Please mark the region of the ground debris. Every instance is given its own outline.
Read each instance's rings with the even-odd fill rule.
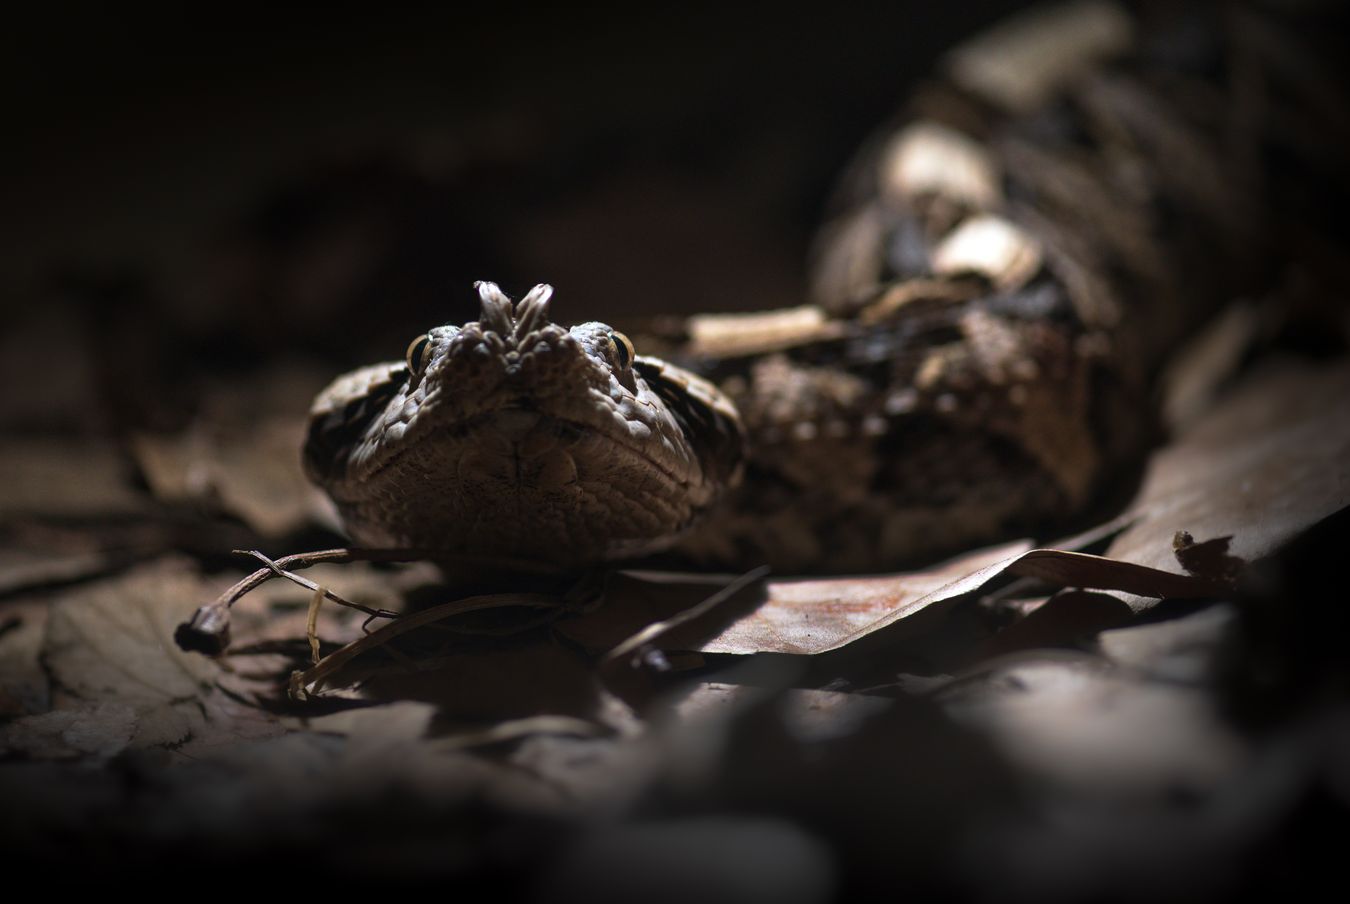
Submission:
[[[1319,396],[1338,385],[1326,370],[1278,373],[1248,384],[1160,456],[1139,500],[1119,522],[1082,535],[1085,543],[1111,542],[1109,557],[1016,544],[979,551],[906,574],[830,579],[750,579],[718,598],[731,579],[638,572],[613,574],[592,603],[543,596],[523,608],[485,609],[456,598],[431,566],[358,563],[315,571],[320,586],[392,617],[376,619],[328,603],[310,612],[311,591],[278,580],[260,586],[237,606],[234,647],[219,661],[180,651],[170,641],[173,627],[218,585],[186,557],[165,557],[40,598],[10,601],[11,627],[0,634],[8,720],[0,731],[7,757],[55,768],[105,769],[132,759],[170,789],[156,806],[220,805],[225,788],[290,821],[343,799],[356,806],[396,787],[447,808],[484,794],[501,812],[568,822],[603,812],[616,819],[679,799],[710,815],[731,801],[779,800],[790,823],[835,836],[843,808],[883,822],[884,804],[864,798],[883,789],[916,833],[936,817],[935,802],[886,784],[903,776],[863,755],[860,743],[935,731],[946,739],[910,765],[926,781],[968,783],[965,757],[1032,782],[1050,800],[1131,801],[1221,797],[1252,766],[1255,752],[1217,711],[1209,688],[1242,610],[1205,601],[1238,594],[1247,563],[1228,552],[1246,536],[1246,549],[1272,549],[1336,502],[1319,495],[1314,505],[1280,495],[1314,485],[1301,479],[1264,489],[1282,501],[1285,517],[1253,546],[1246,505],[1230,512],[1190,491],[1164,508],[1158,485],[1191,486],[1172,473],[1206,449],[1205,472],[1251,488],[1264,479],[1268,457],[1281,449],[1283,473],[1306,474],[1340,436]],[[307,700],[288,699],[287,675],[311,664],[306,632],[311,629],[322,657]],[[261,824],[235,805],[191,818],[196,831]],[[1131,609],[1110,592],[1169,598],[1149,623],[1131,624]],[[989,788],[970,811],[1016,820],[1021,806]],[[781,768],[757,776],[745,771],[753,750],[769,746],[788,758]],[[1205,542],[1159,527],[1164,517],[1214,533]],[[1268,394],[1281,385],[1306,403],[1274,407]],[[1144,564],[1155,547],[1168,551],[1170,570]],[[640,693],[630,693],[629,673],[647,673]],[[962,823],[946,813],[939,839]],[[1254,422],[1253,405],[1279,419]],[[1287,436],[1321,438],[1286,448]],[[892,652],[907,648],[923,656],[895,659]],[[1139,522],[1155,524],[1147,544]],[[221,782],[209,795],[198,782]]]
[[[324,382],[322,376],[312,370],[291,367],[269,369],[253,379],[231,387],[216,386],[205,391],[202,411],[191,425],[176,434],[143,432],[132,437],[131,452],[154,497],[165,504],[195,506],[204,511],[228,514],[244,521],[259,537],[273,539],[289,536],[315,522],[337,525],[330,505],[304,477],[297,451],[303,442],[307,405]]]
[[[1231,556],[1249,563],[1270,555],[1310,526],[1350,505],[1350,365],[1340,361],[1317,365],[1288,360],[1273,362],[1249,375],[1178,439],[1152,456],[1142,488],[1130,508],[1137,518],[1107,549],[1106,555],[1165,570],[1178,560],[1173,537],[1181,530],[1203,543],[1228,536],[1222,572],[1232,572]],[[1125,597],[1136,608],[1147,607],[1151,602],[1138,595]],[[1203,550],[1182,555],[1198,556]]]
[[[256,172],[223,174],[189,153],[158,169],[136,128],[169,117],[108,114],[129,140],[86,142],[98,123],[73,115],[85,168],[55,154],[58,180],[33,182],[61,276],[9,292],[21,309],[1,337],[0,450],[0,843],[33,877],[179,879],[189,895],[209,882],[295,883],[304,897],[371,884],[385,897],[419,881],[459,894],[486,878],[495,900],[848,900],[875,897],[985,901],[1200,900],[1300,886],[1307,864],[1340,863],[1342,836],[1317,823],[1350,815],[1349,631],[1339,566],[1350,532],[1350,368],[1345,352],[1344,255],[1309,222],[1288,236],[1306,255],[1288,278],[1321,312],[1301,328],[1287,297],[1235,302],[1162,379],[1169,440],[1152,455],[1133,501],[1066,541],[1021,540],[893,574],[819,578],[612,571],[572,587],[496,586],[421,562],[326,565],[304,573],[363,613],[280,579],[262,583],[234,606],[230,646],[212,658],[178,649],[173,630],[257,563],[229,553],[254,548],[274,557],[341,544],[331,509],[302,478],[298,450],[313,393],[343,366],[401,354],[428,323],[472,319],[458,290],[478,278],[559,283],[598,320],[702,310],[762,312],[694,320],[710,344],[759,355],[839,328],[806,299],[799,268],[807,215],[822,199],[777,191],[812,158],[831,169],[847,148],[823,144],[798,102],[836,119],[869,96],[889,106],[898,32],[941,18],[875,9],[851,32],[813,34],[820,72],[865,62],[846,107],[772,63],[781,44],[733,41],[736,72],[761,45],[762,88],[744,102],[718,68],[690,67],[683,49],[663,82],[614,78],[627,114],[599,106],[606,84],[460,17],[453,33],[504,58],[487,103],[457,104],[433,74],[481,71],[481,58],[437,49],[432,65],[407,60],[416,84],[389,105],[375,88],[405,71],[389,54],[343,55],[342,123],[299,118],[312,154],[273,120],[258,124],[208,104],[171,105],[184,135],[209,135]],[[974,94],[952,103],[948,124],[877,146],[897,198],[940,192],[976,206],[1020,200],[961,123],[987,102],[1022,107],[1121,43],[1116,4],[1087,0],[1052,55],[1005,30],[988,58],[948,56],[946,64]],[[911,305],[962,305],[992,284],[1012,291],[1064,255],[986,216],[939,243],[938,267],[964,278],[923,277],[845,304],[866,322],[897,322]],[[1074,154],[1025,160],[1034,176],[1133,256],[1131,212],[1111,198],[1151,191],[1121,136],[1063,134]],[[124,152],[154,177],[108,195],[102,232],[61,213]],[[1252,102],[1280,112],[1305,63],[1255,27],[1249,52],[1282,57],[1277,79],[1249,86]],[[868,206],[840,227],[864,237],[836,267],[862,273],[886,254],[887,212]],[[369,122],[395,125],[405,102],[435,100],[385,152],[357,153],[363,97]],[[576,15],[544,21],[551,45],[585,56],[603,30]],[[1118,146],[1109,193],[1070,160],[1086,141]],[[605,131],[585,134],[544,97],[580,98]],[[127,42],[99,40],[50,59],[123,59]],[[663,93],[679,100],[681,121],[642,130]],[[1287,110],[1291,143],[1324,141],[1295,105]],[[1074,315],[1101,323],[1116,312],[1085,288]],[[243,81],[265,88],[264,111],[284,85],[265,64]],[[716,108],[707,137],[686,142],[691,111]],[[1246,128],[1241,112],[1208,124],[1222,140]],[[1280,341],[1309,356],[1282,360],[1268,350]],[[161,206],[179,213],[132,237]],[[1084,81],[1074,103],[1110,97]],[[788,27],[778,16],[756,18],[757,32]],[[165,79],[138,79],[135,104]],[[1333,91],[1324,122],[1344,126]],[[682,48],[675,22],[658,44]],[[1035,129],[1063,130],[1058,110]]]

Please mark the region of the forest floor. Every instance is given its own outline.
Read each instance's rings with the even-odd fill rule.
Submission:
[[[340,118],[289,80],[281,108],[314,114],[299,125],[269,118],[256,161],[245,142],[216,146],[223,130],[258,124],[229,103],[275,87],[260,80],[185,106],[162,93],[135,128],[182,113],[187,123],[142,151],[112,140],[92,175],[58,154],[42,173],[65,188],[4,259],[7,298],[15,300],[0,345],[0,845],[13,873],[40,863],[58,883],[164,877],[197,889],[274,869],[294,889],[486,882],[498,898],[826,901],[862,890],[980,900],[1204,900],[1274,889],[1296,894],[1338,863],[1350,799],[1350,620],[1340,568],[1350,532],[1350,360],[1340,343],[1258,343],[1264,300],[1238,302],[1174,366],[1166,386],[1171,429],[1121,504],[1088,530],[975,550],[908,572],[826,579],[609,570],[574,581],[474,588],[423,563],[322,565],[301,574],[381,614],[371,619],[282,578],[264,584],[234,606],[229,648],[217,657],[179,649],[176,628],[260,563],[233,550],[280,556],[342,544],[333,513],[301,475],[298,452],[312,395],[343,368],[399,356],[410,338],[434,323],[473,318],[472,278],[498,278],[513,291],[549,279],[564,319],[632,317],[677,309],[778,307],[800,295],[811,205],[856,134],[823,145],[796,109],[733,97],[709,123],[698,121],[724,84],[712,76],[644,110],[640,94],[681,83],[673,61],[661,58],[572,118],[527,105],[518,86],[501,107],[457,109],[453,129],[431,118],[437,98],[405,94],[401,110],[356,95],[360,140],[317,141]],[[798,99],[820,116],[880,63]],[[573,72],[549,98],[595,86]],[[869,95],[878,109],[901,85]]]

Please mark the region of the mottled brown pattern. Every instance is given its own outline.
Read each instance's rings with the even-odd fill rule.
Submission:
[[[949,57],[945,77],[911,100],[908,113],[871,142],[844,181],[840,203],[820,242],[814,281],[821,318],[815,333],[764,355],[729,356],[693,332],[669,355],[719,382],[740,407],[752,441],[747,479],[728,504],[681,547],[695,560],[725,564],[769,561],[779,569],[843,571],[909,563],[1016,532],[1055,529],[1102,495],[1156,436],[1153,383],[1166,353],[1220,305],[1240,293],[1260,292],[1284,261],[1270,241],[1287,211],[1272,184],[1279,119],[1323,115],[1314,92],[1282,94],[1278,115],[1254,84],[1291,84],[1290,60],[1269,52],[1284,39],[1282,22],[1193,10],[1151,35],[1110,4],[1086,3],[974,41]]]

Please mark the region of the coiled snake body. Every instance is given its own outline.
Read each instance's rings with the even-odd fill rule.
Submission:
[[[304,456],[307,472],[332,497],[356,542],[587,563],[640,555],[675,546],[684,558],[719,564],[768,562],[787,570],[852,570],[910,561],[1079,512],[1147,441],[1151,383],[1163,354],[1222,301],[1260,286],[1280,259],[1268,248],[1287,183],[1319,178],[1270,161],[1320,157],[1295,125],[1336,114],[1286,51],[1282,26],[1245,14],[1149,44],[1115,5],[1091,2],[1035,13],[961,47],[946,59],[945,79],[914,98],[899,124],[875,140],[846,179],[836,214],[822,235],[813,303],[760,314],[692,317],[656,330],[639,345],[662,356],[637,355],[628,339],[604,324],[556,325],[543,284],[514,304],[492,283],[481,283],[478,322],[435,328],[412,343],[406,361],[364,368],[335,380],[315,401]]]

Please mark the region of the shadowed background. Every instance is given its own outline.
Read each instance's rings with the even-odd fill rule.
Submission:
[[[262,329],[262,318],[289,344],[368,357],[386,331],[398,338],[472,310],[470,281],[489,277],[518,292],[544,279],[557,283],[562,317],[611,316],[638,304],[650,310],[721,309],[797,302],[808,239],[841,166],[946,47],[1020,4],[988,1],[955,5],[846,3],[797,14],[694,6],[675,12],[608,3],[575,11],[495,5],[471,9],[268,11],[221,4],[181,19],[154,12],[43,7],[6,29],[3,88],[9,163],[0,170],[0,193],[6,198],[0,262],[8,303],[23,307],[51,286],[54,271],[88,284],[145,280],[136,294],[157,294],[155,313],[196,341]]]

